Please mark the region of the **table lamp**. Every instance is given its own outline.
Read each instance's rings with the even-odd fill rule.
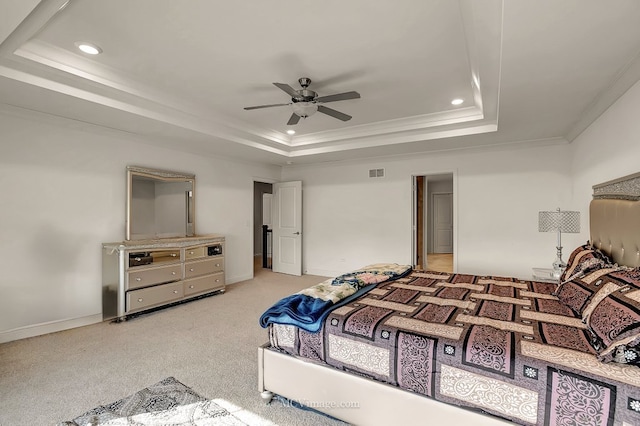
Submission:
[[[562,254],[561,233],[580,233],[580,211],[561,211],[559,207],[554,211],[540,211],[538,224],[539,232],[557,232],[556,258],[552,265],[554,278],[559,278],[566,267],[566,263],[562,259]]]

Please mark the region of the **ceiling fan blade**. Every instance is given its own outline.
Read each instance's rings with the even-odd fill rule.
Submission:
[[[251,110],[256,109],[273,107],[284,106],[289,105],[289,103],[284,103],[280,104],[277,104],[263,105],[247,107],[244,107],[245,110]]]
[[[351,119],[352,117],[348,115],[330,108],[326,107],[322,105],[318,105],[318,112],[320,112],[338,119],[343,121],[347,121]]]
[[[337,101],[353,99],[357,99],[361,97],[359,93],[354,91],[349,91],[351,92],[346,92],[338,94],[323,96],[316,98],[315,101],[324,103]]]
[[[301,96],[300,95],[297,91],[287,84],[281,83],[273,83],[274,85],[282,90],[288,94],[293,98],[298,98]]]
[[[300,119],[300,116],[296,115],[298,114],[293,113],[290,118],[288,122],[287,121],[287,125],[294,125],[298,123]]]

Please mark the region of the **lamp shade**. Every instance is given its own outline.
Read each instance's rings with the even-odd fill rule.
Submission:
[[[540,211],[538,224],[539,232],[550,232],[573,233],[580,233],[580,211],[561,211],[559,208],[554,211]]]

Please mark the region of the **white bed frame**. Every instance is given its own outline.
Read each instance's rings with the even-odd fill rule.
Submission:
[[[503,426],[514,423],[495,417],[474,412],[418,395],[381,382],[377,382],[327,366],[311,362],[269,349],[269,343],[258,348],[259,372],[259,390],[263,399],[269,403],[275,394],[315,409],[321,412],[354,425],[386,426],[396,424],[414,424],[420,417],[433,425],[462,424],[478,426]],[[351,407],[331,407],[332,404],[338,405],[343,404]]]
[[[268,343],[258,348],[259,374],[259,390],[263,399],[269,403],[275,394],[313,408],[338,419],[357,425],[368,425],[414,424],[417,419],[423,419],[430,424],[457,425],[501,426],[514,423],[489,415],[464,409],[409,392],[381,382],[377,382],[327,366],[268,349]],[[594,198],[590,207],[590,229],[592,242],[610,255],[620,264],[635,267],[640,265],[640,202],[640,173],[593,186]],[[330,405],[330,404],[356,404],[358,408],[343,408]],[[633,247],[633,250],[625,251],[624,247]],[[620,223],[623,216],[625,223]]]

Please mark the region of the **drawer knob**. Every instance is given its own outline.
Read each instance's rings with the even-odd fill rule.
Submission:
[[[176,294],[178,293],[178,290],[173,290],[173,293]]]
[[[143,302],[143,298],[138,298],[138,302]]]
[[[220,281],[221,280],[217,279],[215,281],[216,283]]]
[[[192,255],[195,253],[192,251],[191,251],[188,253]]]
[[[220,267],[220,264],[218,263],[217,262],[216,267]]]
[[[172,271],[172,275],[176,275],[176,272],[174,271]]]
[[[175,253],[171,253],[171,257],[175,257],[178,255]]]
[[[190,285],[189,288],[192,289],[194,288],[194,285]]]
[[[139,282],[140,280],[141,282],[141,277],[136,277],[136,279],[135,280]]]
[[[194,272],[194,268],[190,268],[190,272]]]

